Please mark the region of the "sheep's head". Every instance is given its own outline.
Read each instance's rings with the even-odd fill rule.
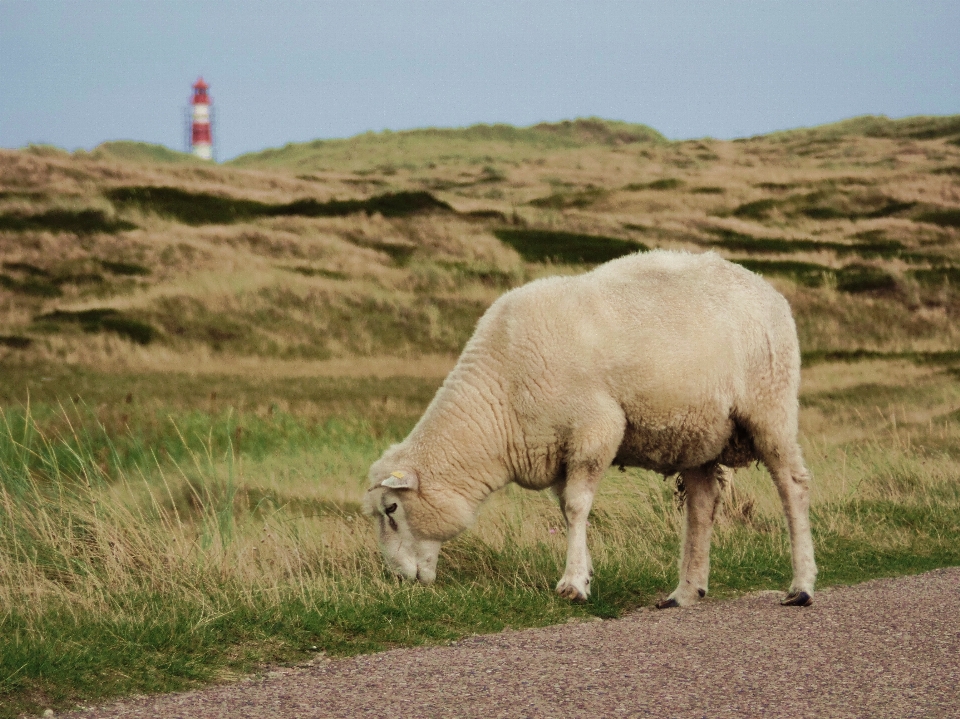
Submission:
[[[435,581],[437,563],[441,542],[424,534],[417,521],[422,502],[418,495],[419,484],[417,474],[410,470],[395,470],[383,477],[377,472],[378,462],[371,469],[370,476],[371,484],[366,496],[364,511],[377,522],[378,542],[387,566],[401,577],[408,580],[417,580],[425,585]]]

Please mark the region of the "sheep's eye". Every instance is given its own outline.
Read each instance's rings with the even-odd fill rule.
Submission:
[[[394,513],[397,509],[397,503],[392,503],[392,504],[385,508],[384,512],[388,516]]]

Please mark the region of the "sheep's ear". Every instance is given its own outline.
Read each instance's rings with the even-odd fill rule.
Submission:
[[[418,487],[418,479],[415,473],[408,471],[395,471],[381,482],[381,486],[396,489],[407,489],[416,490]]]

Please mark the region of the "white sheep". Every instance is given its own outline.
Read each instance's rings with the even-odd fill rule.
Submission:
[[[658,607],[687,606],[707,594],[710,535],[720,497],[723,466],[737,467],[759,459],[770,471],[786,511],[792,550],[793,580],[784,604],[807,605],[812,601],[816,571],[808,514],[810,478],[797,443],[800,358],[795,325],[787,301],[762,278],[712,253],[694,254],[659,250],[617,259],[580,276],[539,279],[502,296],[484,314],[458,362],[407,439],[389,448],[371,467],[365,509],[379,524],[379,543],[388,566],[403,578],[433,582],[440,545],[470,526],[483,499],[512,481],[528,489],[550,489],[557,494],[567,526],[567,567],[555,590],[562,596],[580,601],[589,597],[592,565],[586,541],[587,520],[598,483],[612,464],[640,467],[666,474],[679,473],[685,492],[679,585]]]

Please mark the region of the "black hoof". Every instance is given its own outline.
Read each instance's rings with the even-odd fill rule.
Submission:
[[[657,609],[676,608],[680,606],[676,599],[672,598],[669,598],[662,600],[655,605]]]
[[[812,605],[812,598],[806,591],[794,591],[789,594],[783,599],[781,601],[781,606],[799,606],[803,607]]]
[[[698,589],[697,591],[699,596],[701,599],[705,597],[707,592],[703,589]]]

